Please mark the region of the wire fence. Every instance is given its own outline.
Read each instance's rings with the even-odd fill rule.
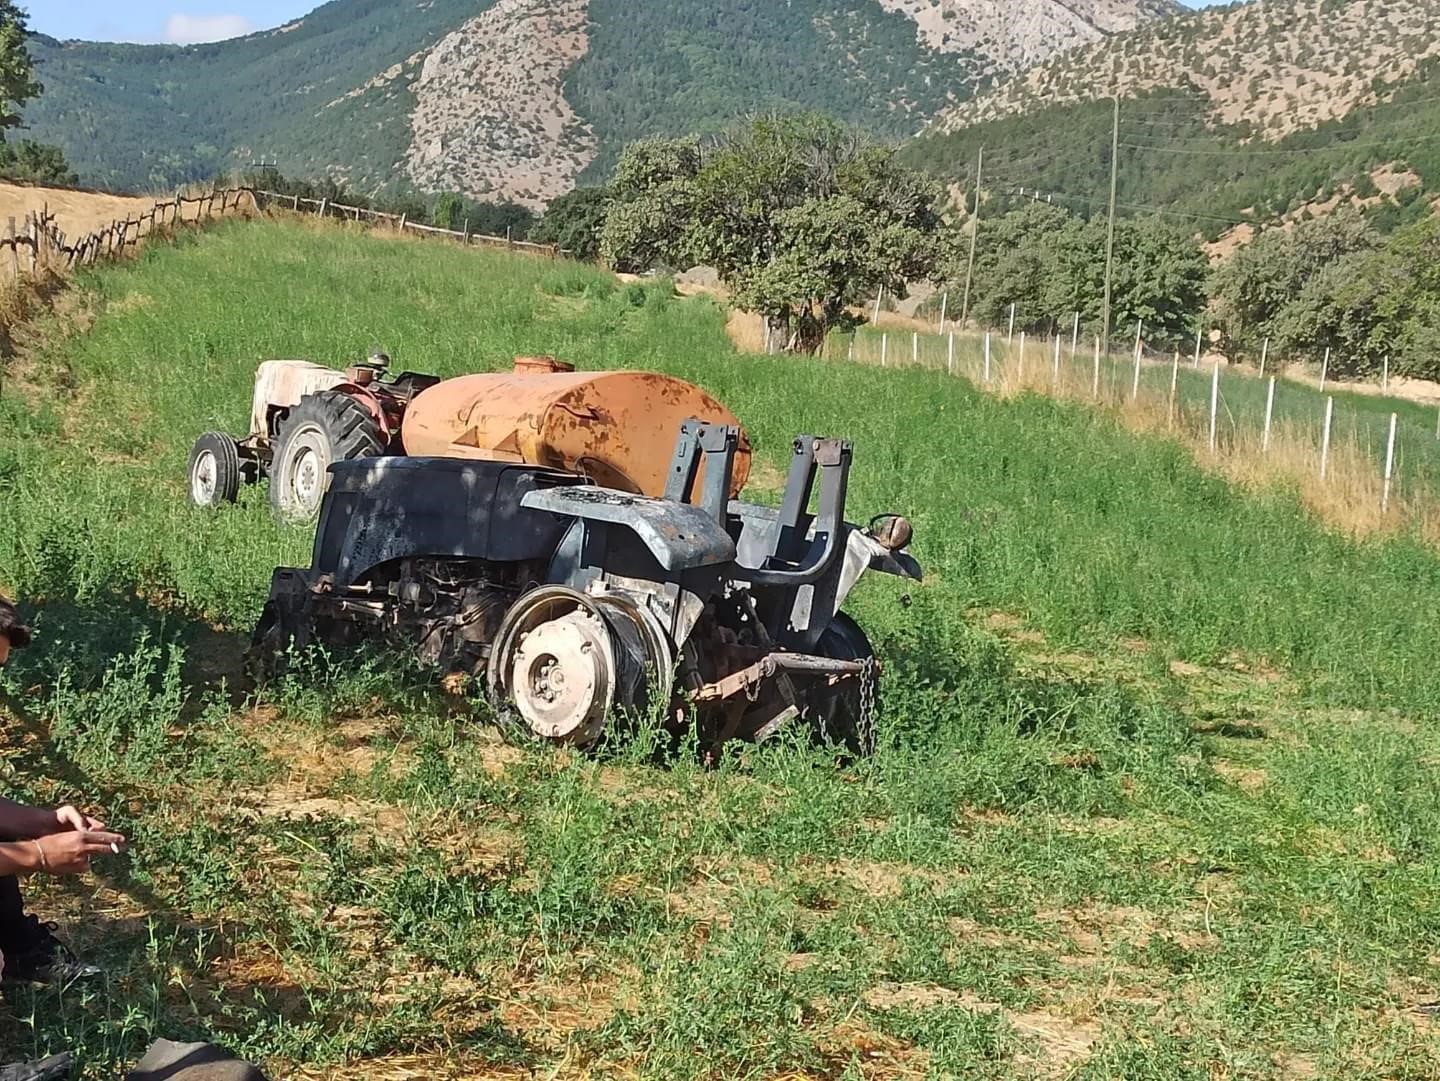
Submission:
[[[412,232],[427,236],[453,239],[466,246],[475,245],[537,255],[549,258],[567,257],[571,252],[557,246],[471,232],[467,224],[463,230],[452,230],[413,221],[405,214],[398,215],[362,207],[343,204],[326,199],[311,199],[256,189],[254,193],[263,210],[279,209],[299,213],[314,214],[319,217],[390,226],[401,233]]]
[[[1352,500],[1365,503],[1365,520],[1374,515],[1440,518],[1440,399],[1430,404],[1371,392],[1377,388],[1350,389],[1322,376],[1323,387],[1291,379],[1267,356],[1265,372],[1206,357],[1200,351],[1160,353],[1147,347],[1142,337],[1123,353],[1103,350],[1098,339],[1075,332],[1034,336],[1022,331],[933,331],[866,326],[851,334],[834,334],[825,342],[824,357],[888,367],[939,369],[997,394],[1043,393],[1119,409],[1187,439],[1203,454],[1257,471],[1285,471],[1330,503]]]

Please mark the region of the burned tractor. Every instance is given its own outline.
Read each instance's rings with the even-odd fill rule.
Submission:
[[[709,746],[734,738],[762,740],[794,723],[862,751],[870,745],[877,687],[876,659],[864,632],[840,607],[868,569],[918,580],[907,520],[891,514],[859,529],[843,517],[853,449],[846,441],[803,436],[795,439],[782,503],[770,508],[736,500],[750,468],[749,440],[720,404],[686,382],[647,373],[577,373],[531,369],[451,381],[417,395],[403,422],[406,455],[337,462],[322,502],[310,568],[278,568],[252,647],[260,665],[281,663],[293,647],[315,643],[341,648],[379,641],[410,649],[441,669],[485,677],[493,702],[541,739],[584,747],[601,738],[612,718],[633,710],[650,714],[673,730],[695,729]]]

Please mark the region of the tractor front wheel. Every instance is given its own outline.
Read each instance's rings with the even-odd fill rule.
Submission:
[[[330,479],[328,469],[333,462],[384,455],[386,443],[379,424],[363,403],[344,393],[328,392],[305,396],[282,423],[277,434],[271,467],[270,500],[275,514],[284,521],[302,522],[316,519]]]
[[[199,507],[214,507],[237,499],[242,477],[238,446],[235,440],[225,433],[207,432],[198,438],[192,448],[187,475],[191,503]]]

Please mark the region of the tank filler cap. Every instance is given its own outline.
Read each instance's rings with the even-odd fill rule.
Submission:
[[[573,364],[548,356],[518,356],[514,359],[513,370],[516,374],[553,374],[574,372],[575,368]]]

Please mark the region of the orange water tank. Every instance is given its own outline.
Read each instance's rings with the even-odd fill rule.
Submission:
[[[708,423],[740,425],[733,413],[705,391],[680,379],[647,371],[580,372],[552,358],[518,358],[512,372],[470,375],[447,380],[420,393],[407,407],[400,435],[407,455],[514,461],[560,469],[585,475],[600,485],[654,497],[662,496],[681,423],[692,417]],[[751,445],[742,427],[730,493],[737,496],[749,476]]]

